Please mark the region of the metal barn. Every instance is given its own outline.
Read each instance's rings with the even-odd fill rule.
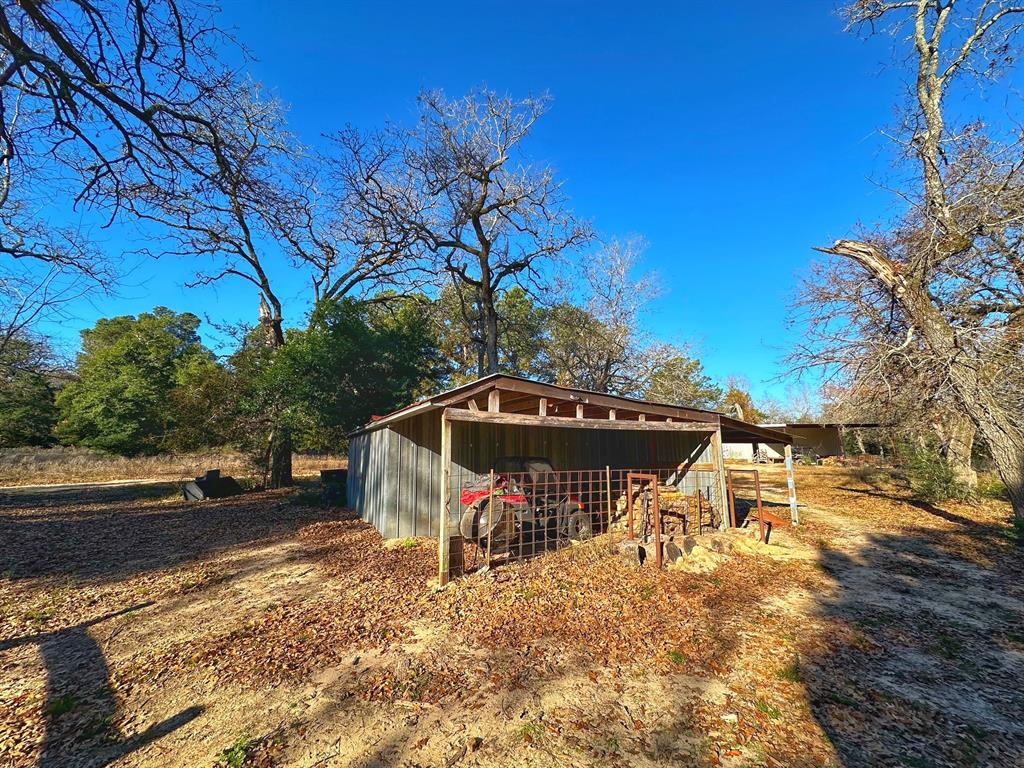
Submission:
[[[722,443],[763,442],[790,444],[791,436],[715,413],[557,386],[497,373],[437,395],[377,419],[350,435],[348,497],[353,508],[387,538],[421,536],[440,537],[439,577],[443,584],[448,578],[449,539],[458,535],[465,489],[485,487],[496,466],[509,457],[543,457],[551,463],[560,484],[582,489],[573,503],[595,515],[611,508],[612,487],[624,488],[628,472],[648,472],[670,481],[680,493],[694,494],[709,505],[725,506],[726,492]]]

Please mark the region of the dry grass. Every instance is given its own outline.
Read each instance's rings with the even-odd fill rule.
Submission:
[[[771,547],[726,556],[714,572],[698,574],[627,566],[604,538],[532,561],[472,575],[435,590],[436,545],[426,538],[387,547],[375,530],[343,511],[308,505],[308,494],[276,490],[195,505],[118,488],[12,493],[0,521],[0,766],[116,765],[143,768],[210,765],[232,751],[249,767],[293,765],[539,767],[795,766],[863,767],[1024,765],[1024,634],[1024,592],[1019,585],[1024,553],[1007,539],[1007,503],[921,505],[900,489],[843,468],[799,467],[796,474],[805,525],[779,533]],[[762,473],[766,503],[786,507],[785,472],[772,468]]]
[[[0,486],[11,486],[128,480],[154,480],[181,481],[201,474],[210,468],[220,468],[222,472],[240,478],[254,478],[258,474],[246,455],[231,451],[185,454],[167,454],[155,456],[123,457],[83,448],[56,447],[52,448],[21,448],[0,450]],[[346,466],[347,459],[340,456],[308,456],[296,454],[293,459],[293,473],[299,477],[316,475],[320,470]]]

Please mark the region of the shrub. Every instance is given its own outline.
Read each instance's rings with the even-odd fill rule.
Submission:
[[[957,480],[944,458],[931,446],[912,443],[904,447],[901,457],[910,487],[915,498],[926,502],[933,503],[951,500],[968,501],[973,497],[972,488]]]
[[[1010,523],[1010,528],[1008,534],[1009,539],[1019,546],[1024,548],[1024,518],[1014,515]]]
[[[258,740],[251,737],[248,731],[244,731],[232,745],[221,752],[217,758],[216,765],[228,768],[242,768],[247,764],[252,753],[258,745]]]

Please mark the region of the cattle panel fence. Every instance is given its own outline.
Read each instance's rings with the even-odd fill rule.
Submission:
[[[697,535],[719,527],[728,507],[721,495],[718,472],[711,468],[682,470],[667,468],[604,468],[554,471],[546,461],[527,459],[508,471],[504,467],[486,473],[454,472],[451,527],[467,546],[467,570],[498,559],[517,560],[533,557],[614,530],[626,531],[631,517],[633,535],[641,541],[670,540],[678,536]],[[660,511],[659,530],[655,531],[654,503]]]

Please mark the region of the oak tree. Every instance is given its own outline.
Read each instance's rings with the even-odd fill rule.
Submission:
[[[1024,518],[1024,231],[1024,154],[1019,136],[981,120],[953,121],[948,108],[949,97],[972,76],[995,81],[1012,67],[1024,16],[1024,6],[1000,0],[859,0],[846,8],[850,25],[873,32],[894,27],[905,31],[912,68],[912,94],[898,139],[916,181],[899,193],[909,204],[904,218],[891,228],[836,242],[822,251],[849,263],[828,274],[831,305],[853,323],[833,323],[826,308],[817,327],[829,328],[820,339],[850,342],[830,352],[823,343],[805,351],[857,378],[870,366],[875,381],[887,380],[886,371],[898,371],[892,385],[902,390],[922,381],[925,395],[949,412],[967,417],[988,448],[1019,518]],[[860,308],[871,308],[867,326],[857,320]]]

